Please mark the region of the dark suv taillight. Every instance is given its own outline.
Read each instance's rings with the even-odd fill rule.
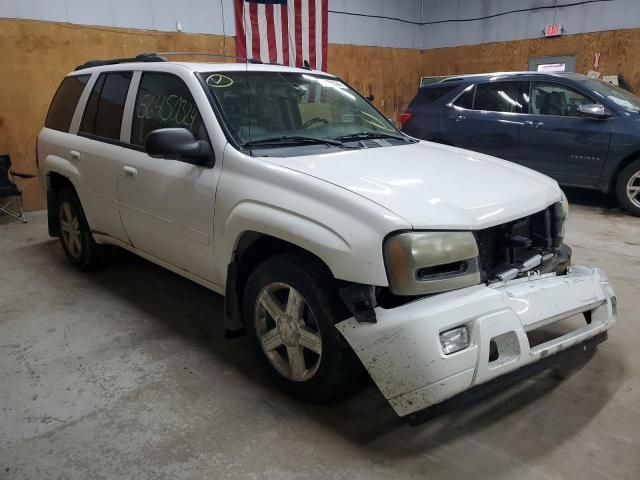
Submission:
[[[406,112],[400,115],[400,122],[401,126],[403,126],[412,118],[413,114],[412,112]]]

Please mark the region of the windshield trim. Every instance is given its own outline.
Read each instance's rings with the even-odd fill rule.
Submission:
[[[217,120],[228,142],[238,151],[253,156],[258,156],[253,153],[254,147],[245,147],[234,135],[229,126],[224,110],[215,96],[207,86],[205,76],[219,73],[223,73],[227,70],[205,70],[194,72],[213,109]],[[385,125],[389,127],[389,131],[392,131],[404,139],[411,140],[411,137],[407,135],[397,128],[395,124],[391,121],[370,101],[357,90],[348,83],[338,76],[322,72],[308,71],[310,72],[303,72],[307,75],[337,80],[344,84],[358,97],[369,104],[370,107],[385,121]],[[275,74],[302,73],[297,71],[286,72],[274,71]],[[307,145],[292,145],[291,148],[299,148]],[[233,72],[243,72],[242,69]]]

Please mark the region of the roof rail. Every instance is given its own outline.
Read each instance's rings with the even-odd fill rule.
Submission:
[[[231,59],[253,64],[281,65],[283,64],[276,63],[264,62],[259,59],[249,58],[223,54],[204,52],[175,52],[156,52],[142,53],[134,57],[105,60],[92,60],[76,67],[75,71],[93,67],[110,65],[114,65],[122,63],[139,62],[163,62],[167,61],[166,56],[205,56],[217,58]],[[303,68],[311,70],[308,62],[305,59]]]
[[[122,63],[141,62],[164,62],[167,60],[165,58],[155,53],[143,53],[134,57],[128,58],[124,58],[105,60],[92,60],[80,65],[75,68],[75,71],[93,67],[110,65],[114,65]]]
[[[203,52],[159,52],[155,55],[166,56],[207,56],[217,58],[221,58],[237,60],[248,63],[255,64],[281,65],[283,64],[276,63],[264,62],[260,59],[243,57],[224,54],[213,53]]]

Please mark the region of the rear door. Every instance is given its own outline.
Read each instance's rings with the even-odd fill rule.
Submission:
[[[546,174],[565,184],[581,186],[595,186],[600,176],[608,152],[611,133],[611,120],[580,117],[576,111],[579,105],[600,103],[574,87],[563,83],[545,80],[531,82],[530,91],[527,97],[528,113],[523,116],[523,126],[520,137],[519,162],[523,165]]]
[[[443,110],[443,126],[445,138],[453,145],[516,162],[518,155],[518,145],[523,107],[522,93],[525,82],[517,81],[492,81],[467,87],[460,96]]]
[[[177,160],[150,157],[144,150],[145,139],[149,132],[162,128],[188,128],[198,140],[210,141],[202,116],[193,95],[199,95],[202,104],[207,103],[204,91],[191,91],[183,79],[171,73],[154,71],[137,73],[134,83],[138,84],[136,93],[131,96],[127,109],[130,116],[130,149],[118,175],[118,196],[121,218],[128,236],[136,248],[154,257],[204,279],[211,279],[214,203],[215,193],[222,165],[222,145],[213,146],[219,161],[214,165],[195,165]]]
[[[71,161],[76,164],[83,182],[82,188],[86,197],[81,199],[89,225],[94,233],[110,236],[124,242],[128,241],[120,219],[117,202],[117,179],[120,169],[120,162],[128,150],[121,143],[123,112],[132,76],[130,71],[101,72],[94,82],[79,125],[77,140],[71,153]]]

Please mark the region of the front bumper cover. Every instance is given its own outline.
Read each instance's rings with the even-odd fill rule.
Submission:
[[[616,322],[616,298],[605,273],[597,268],[573,267],[567,275],[558,276],[554,274],[535,275],[489,286],[479,285],[428,297],[391,309],[376,308],[377,323],[360,323],[353,317],[335,325],[356,353],[380,390],[399,416],[406,416],[433,406],[462,392],[586,341],[608,330]],[[589,312],[590,322],[578,329],[534,347],[530,346],[526,333],[577,314]],[[471,340],[469,347],[453,354],[445,355],[440,344],[439,333],[463,325],[469,328]],[[498,344],[499,357],[490,362],[490,344],[492,340]]]

